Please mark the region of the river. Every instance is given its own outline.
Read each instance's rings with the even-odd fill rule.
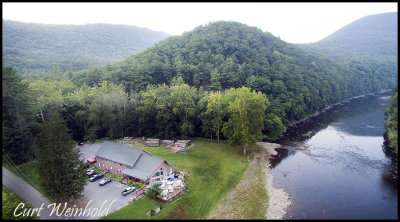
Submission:
[[[331,108],[316,116],[311,118],[288,129],[283,138],[278,141],[283,147],[276,149],[279,153],[271,159],[271,168],[270,172],[274,177],[274,187],[283,188],[291,196],[292,203],[283,219],[398,219],[397,159],[383,146],[385,129],[384,124],[385,117],[384,113],[390,101],[390,93],[384,93],[357,98]]]

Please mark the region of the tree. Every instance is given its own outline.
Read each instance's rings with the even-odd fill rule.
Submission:
[[[388,108],[387,107],[386,113],[385,113],[387,117],[386,124],[387,133],[389,145],[389,147],[393,148],[396,154],[398,154],[398,94],[397,90],[395,94],[392,98]]]
[[[266,116],[264,124],[264,128],[263,132],[265,136],[265,138],[271,141],[277,140],[279,135],[286,129],[284,125],[282,123],[279,117],[272,113],[267,113]]]
[[[161,193],[161,191],[158,183],[155,183],[151,184],[149,188],[148,188],[146,192],[146,196],[149,198],[153,198],[157,195]]]
[[[126,106],[128,102],[128,96],[123,85],[122,84],[118,85],[104,81],[101,85],[101,87],[96,88],[92,103],[91,104],[89,110],[89,124],[88,131],[91,131],[91,135],[93,133],[93,129],[99,129],[103,131],[103,134],[100,136],[107,136],[111,138],[119,138],[124,136],[125,130],[125,122]],[[88,136],[92,137],[93,135]]]
[[[221,92],[217,91],[218,92],[211,92],[209,96],[208,101],[206,115],[210,117],[211,117],[210,121],[212,125],[212,130],[215,134],[217,137],[218,142],[219,140],[220,133],[223,123],[223,119],[225,115],[225,108],[223,102],[223,95]]]
[[[79,150],[76,146],[76,143],[72,140],[65,122],[59,113],[55,113],[51,118],[50,121],[46,121],[43,125],[38,140],[37,156],[38,164],[38,173],[40,177],[42,186],[46,193],[57,200],[66,200],[70,198],[79,198],[87,182],[86,172],[85,171],[86,163],[79,158],[80,154]]]
[[[37,80],[29,83],[29,88],[32,92],[33,97],[35,98],[38,112],[37,116],[44,122],[48,116],[49,116],[54,112],[60,112],[65,102],[65,97],[68,93],[72,93],[78,87],[69,80],[59,81],[49,81],[49,82],[41,80]]]
[[[243,145],[244,149],[243,150],[245,156],[246,154],[246,150],[249,145],[253,144],[259,140],[263,138],[262,131],[264,127],[265,111],[267,106],[269,102],[265,95],[260,92],[251,91],[248,87],[242,87],[235,90],[236,92],[235,99],[229,103],[228,110],[231,114],[228,122],[224,123],[222,131],[227,138],[230,143],[236,145]]]
[[[186,138],[189,136],[193,135],[194,131],[193,119],[195,116],[195,110],[196,108],[195,99],[197,91],[196,88],[190,86],[184,83],[180,83],[170,87],[170,93],[172,109],[172,113],[179,122],[179,126],[180,132],[181,137]]]
[[[34,139],[31,130],[34,120],[33,100],[30,96],[26,85],[20,81],[22,80],[18,75],[15,70],[10,67],[3,68],[2,89],[2,100],[3,104],[2,109],[2,150],[17,164],[23,163],[33,156],[29,154],[30,147],[33,145]]]

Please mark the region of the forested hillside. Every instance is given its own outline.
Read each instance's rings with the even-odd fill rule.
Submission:
[[[250,27],[236,22],[215,22],[195,29],[180,36],[171,37],[140,53],[130,57],[122,62],[107,66],[94,68],[69,75],[73,82],[79,85],[86,84],[90,86],[98,85],[104,80],[123,84],[128,92],[143,90],[146,85],[168,83],[176,76],[182,76],[185,82],[197,88],[202,87],[207,90],[219,90],[234,87],[246,86],[266,94],[271,104],[269,111],[280,118],[285,125],[293,121],[298,120],[326,106],[356,95],[393,87],[397,80],[397,66],[391,65],[354,63],[346,65],[335,63],[321,56],[315,56],[300,49],[254,27]]]
[[[3,68],[10,80],[5,82],[3,77],[3,106],[10,110],[9,115],[3,115],[3,129],[7,129],[8,134],[3,135],[3,146],[7,152],[15,152],[15,144],[28,144],[33,142],[38,133],[37,125],[45,122],[56,113],[60,113],[65,120],[75,140],[93,140],[105,137],[114,139],[126,136],[154,136],[162,139],[183,138],[198,136],[216,138],[222,137],[235,145],[243,145],[245,154],[247,145],[263,139],[276,140],[289,124],[306,117],[327,106],[357,95],[393,88],[397,83],[397,64],[377,63],[367,62],[337,63],[321,55],[307,52],[292,44],[287,43],[259,29],[235,22],[225,22],[221,21],[198,27],[181,35],[168,38],[147,49],[120,62],[91,68],[83,71],[66,72],[58,76],[60,80],[48,80],[21,81],[15,71],[9,68]],[[16,120],[26,123],[24,128],[20,128],[18,135],[13,137]],[[25,147],[26,158],[30,157],[30,151]],[[22,101],[27,101],[27,105],[17,106]],[[26,91],[18,92],[28,83]]]
[[[359,19],[351,23],[323,39],[315,43],[305,44],[297,44],[302,48],[328,56],[340,62],[351,60],[359,60],[367,58],[373,58],[382,61],[388,60],[397,63],[398,51],[398,15],[396,11],[391,13],[385,13],[367,16]]]
[[[98,24],[78,25],[51,25],[27,23],[5,20],[3,20],[3,40],[2,44],[3,48],[3,64],[16,67],[19,72],[25,74],[35,72],[53,72],[57,71],[62,72],[69,70],[83,70],[95,65],[100,65],[112,62],[120,61],[153,45],[157,42],[169,36],[163,32],[153,31],[148,29],[125,25]]]

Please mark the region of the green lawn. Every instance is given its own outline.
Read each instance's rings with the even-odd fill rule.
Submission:
[[[113,174],[109,172],[108,172],[104,174],[106,175],[106,176],[110,178],[115,180],[120,181],[122,180],[122,177],[118,175]]]
[[[247,157],[242,155],[242,149],[228,145],[226,141],[217,142],[202,138],[197,138],[192,140],[195,145],[187,154],[177,153],[169,153],[167,148],[161,147],[146,147],[141,144],[135,146],[142,148],[153,155],[165,159],[169,163],[173,165],[175,169],[189,171],[190,174],[186,181],[188,188],[188,192],[178,200],[167,204],[163,204],[164,208],[157,214],[151,217],[145,214],[158,203],[143,198],[133,203],[128,205],[102,219],[206,219],[211,210],[215,207],[223,196],[224,196],[237,185],[248,165]],[[259,146],[254,146],[248,150],[254,149]]]

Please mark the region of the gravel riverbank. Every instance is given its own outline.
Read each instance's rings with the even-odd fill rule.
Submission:
[[[269,161],[271,156],[277,154],[274,148],[279,148],[281,145],[274,143],[258,142],[257,145],[264,148],[267,152],[264,158],[266,166],[265,168],[266,180],[266,187],[269,197],[268,210],[267,208],[266,217],[268,219],[282,219],[286,213],[288,208],[292,202],[288,193],[284,189],[280,188],[275,188],[273,185],[273,175],[270,174],[270,165]]]

